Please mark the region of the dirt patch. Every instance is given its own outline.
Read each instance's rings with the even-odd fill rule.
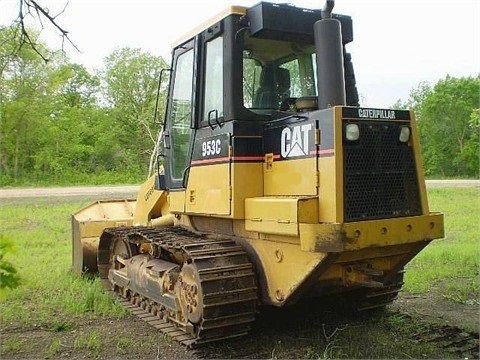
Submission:
[[[447,300],[438,295],[433,295],[429,293],[425,294],[417,294],[401,293],[394,303],[390,306],[392,310],[407,314],[416,318],[421,318],[426,321],[448,326],[457,327],[466,331],[478,334],[480,329],[480,318],[479,305],[471,305],[458,303]]]
[[[59,321],[62,326],[50,327],[39,325],[30,328],[9,324],[1,324],[1,358],[16,359],[55,359],[59,358],[80,359],[187,359],[210,358],[380,358],[478,358],[478,306],[457,304],[429,294],[421,295],[402,294],[386,311],[374,314],[352,315],[335,312],[327,308],[312,307],[311,303],[287,309],[266,309],[258,317],[250,334],[238,340],[226,341],[198,349],[191,350],[175,342],[133,315],[121,319],[97,318],[86,320],[82,318]]]
[[[478,304],[465,304],[454,302],[447,300],[438,294],[435,295],[431,293],[414,295],[416,294],[402,293],[390,307],[391,310],[399,313],[406,314],[414,320],[420,319],[424,326],[411,336],[417,341],[433,343],[448,349],[453,353],[464,359],[478,359],[480,343],[479,339],[480,325],[480,308]]]
[[[195,355],[188,349],[172,341],[136,317],[132,315],[121,319],[103,319],[89,320],[84,322],[76,320],[73,325],[60,329],[47,329],[42,326],[38,326],[31,328],[19,327],[12,324],[1,328],[1,358],[10,359],[55,359],[59,358],[76,359],[196,359]]]

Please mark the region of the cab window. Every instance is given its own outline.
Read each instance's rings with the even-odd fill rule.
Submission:
[[[172,100],[170,137],[173,157],[172,158],[172,170],[171,174],[173,179],[183,179],[184,173],[188,165],[190,136],[192,131],[191,127],[192,117],[192,93],[194,51],[191,49],[178,57],[176,67]]]
[[[317,95],[316,78],[316,63],[315,50],[313,44],[295,44],[291,42],[250,37],[245,34],[243,56],[243,101],[244,107],[258,113],[268,113],[276,110],[287,111],[295,104],[295,99]]]
[[[223,86],[223,37],[218,37],[206,43],[205,51],[206,51],[205,57],[206,61],[205,68],[205,85],[204,92],[203,121],[207,121],[215,117],[219,118],[223,116],[223,99],[224,95]]]

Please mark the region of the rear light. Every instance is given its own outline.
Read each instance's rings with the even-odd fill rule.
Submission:
[[[399,141],[403,143],[405,143],[409,141],[410,137],[410,128],[407,126],[402,126],[400,129]]]
[[[358,140],[360,135],[359,126],[356,124],[347,124],[345,130],[345,135],[346,139],[350,141],[354,141]]]

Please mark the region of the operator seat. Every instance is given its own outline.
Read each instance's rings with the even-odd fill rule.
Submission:
[[[253,105],[254,108],[272,109],[279,109],[281,102],[290,96],[290,74],[288,69],[280,68],[275,68],[271,66],[267,66],[262,69],[260,80],[260,85],[254,98]]]

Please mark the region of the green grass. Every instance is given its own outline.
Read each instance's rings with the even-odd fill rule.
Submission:
[[[0,232],[14,243],[14,253],[10,256],[9,260],[17,269],[23,285],[9,292],[6,299],[1,305],[2,322],[14,322],[18,324],[42,324],[43,327],[54,330],[71,327],[68,322],[59,321],[59,315],[68,319],[77,315],[99,315],[122,316],[126,313],[121,306],[116,304],[109,295],[103,292],[98,279],[92,280],[75,276],[71,271],[71,240],[70,215],[85,204],[77,203],[54,203],[43,201],[33,204],[19,204],[1,205],[0,210]]]
[[[6,258],[16,267],[24,285],[8,293],[7,306],[2,306],[2,317],[4,321],[32,321],[32,313],[36,321],[48,321],[54,309],[67,314],[80,314],[87,313],[118,316],[124,315],[122,308],[114,303],[109,296],[102,291],[99,281],[80,278],[70,273],[71,261],[71,241],[70,214],[83,207],[86,203],[67,203],[38,200],[37,203],[2,204],[0,208],[0,233],[14,242],[14,254],[7,254]],[[409,292],[419,293],[435,290],[441,291],[447,299],[464,303],[478,303],[480,254],[479,236],[480,232],[480,188],[434,188],[428,190],[430,210],[444,212],[445,218],[446,238],[431,242],[407,267],[404,289]],[[35,299],[46,299],[41,302]]]
[[[444,212],[445,220],[445,238],[434,241],[428,246],[407,265],[404,290],[414,293],[423,293],[429,291],[438,291],[446,298],[453,301],[469,304],[478,304],[478,295],[480,291],[480,278],[479,274],[480,258],[480,188],[435,188],[428,190],[430,210]]]
[[[53,339],[50,345],[48,345],[45,349],[45,358],[47,358],[47,359],[56,357],[59,353],[60,351],[60,347],[61,345],[59,340],[57,339]]]
[[[23,347],[26,341],[17,337],[13,337],[5,340],[2,340],[3,351],[7,353],[10,352],[20,352]]]
[[[76,338],[74,345],[74,349],[85,349],[95,357],[96,357],[100,354],[101,346],[101,337],[98,331],[94,331],[86,335],[82,335]]]
[[[106,356],[106,348],[110,351],[109,355],[122,356],[131,354],[132,347],[148,346],[156,351],[158,346],[172,346],[161,335],[143,334],[141,338],[132,336],[127,332],[106,338],[101,329],[87,324],[105,323],[125,316],[126,311],[103,292],[99,281],[77,277],[71,271],[71,232],[70,215],[87,204],[78,202],[66,203],[62,200],[40,199],[32,203],[23,201],[8,203],[0,203],[0,232],[14,243],[14,252],[7,254],[6,259],[16,267],[23,283],[14,290],[8,290],[6,298],[0,304],[1,325],[18,329],[46,329],[51,336],[48,343],[39,351],[39,355],[49,359],[64,356],[65,346],[88,357]],[[444,189],[429,189],[430,210],[445,213],[446,238],[432,242],[407,267],[405,290],[416,293],[437,291],[451,301],[466,303],[478,303],[479,283],[479,202],[480,188],[448,188]],[[279,327],[268,322],[260,332],[261,336],[250,338],[251,347],[268,350],[261,353],[261,357],[278,358],[323,358],[448,357],[439,347],[428,343],[419,344],[410,339],[411,334],[418,332],[423,325],[401,315],[390,315],[386,314],[363,319],[347,319],[343,326],[333,327],[327,324],[323,329],[325,319],[319,319],[311,326],[298,325],[298,339],[285,338],[270,330]],[[2,354],[20,354],[31,345],[22,332],[8,336],[2,343]],[[67,342],[65,335],[74,333],[74,342]],[[224,358],[228,352],[223,352],[218,356]],[[224,348],[231,346],[226,342]]]

